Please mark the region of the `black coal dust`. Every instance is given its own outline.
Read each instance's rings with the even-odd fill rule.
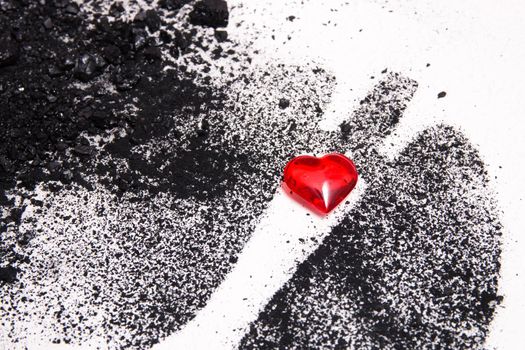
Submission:
[[[352,150],[360,174],[368,183],[367,191],[357,207],[336,227],[316,252],[300,265],[294,276],[273,298],[253,324],[241,344],[241,349],[302,349],[307,348],[416,349],[429,347],[443,349],[470,349],[482,347],[496,306],[502,299],[497,293],[501,228],[497,216],[498,211],[488,186],[488,175],[478,153],[463,135],[451,127],[440,125],[425,130],[410,143],[395,160],[391,161],[377,153],[376,145],[395,128],[417,85],[412,81],[394,75],[377,85],[375,89],[361,101],[361,106],[348,121],[342,124],[339,145]]]
[[[0,342],[19,347],[51,343],[81,344],[94,347],[146,349],[182,327],[202,308],[233,265],[279,184],[282,167],[291,156],[313,152],[353,151],[355,163],[370,186],[360,203],[275,296],[243,341],[242,348],[356,347],[361,348],[474,348],[482,346],[496,304],[500,230],[483,163],[475,150],[461,134],[445,125],[423,131],[393,162],[379,155],[374,147],[395,128],[416,88],[416,82],[397,74],[385,74],[340,132],[322,132],[318,126],[334,87],[335,78],[314,64],[295,67],[269,62],[263,66],[251,65],[255,52],[229,39],[227,29],[231,21],[225,1],[158,0],[154,3],[131,0],[126,2],[49,0],[33,1],[0,0]]]
[[[450,127],[437,126],[424,132],[406,148],[395,162],[386,162],[367,177],[370,187],[361,202],[333,232],[317,251],[301,264],[292,280],[275,295],[243,341],[241,349],[355,348],[360,349],[474,349],[482,347],[495,307],[500,300],[497,289],[500,226],[494,213],[494,205],[487,193],[486,173],[477,153],[463,136]]]

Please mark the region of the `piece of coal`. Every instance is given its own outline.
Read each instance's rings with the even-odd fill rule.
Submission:
[[[83,145],[77,145],[73,150],[75,154],[82,156],[88,156],[93,154],[93,149],[91,146]]]
[[[54,5],[59,8],[63,8],[70,4],[70,0],[54,0]]]
[[[109,14],[112,16],[117,17],[121,15],[125,10],[121,2],[113,2],[111,6],[110,5]]]
[[[48,68],[48,75],[51,77],[56,77],[62,75],[62,73],[63,73],[61,69],[54,65],[53,65]]]
[[[136,51],[142,48],[146,45],[148,36],[144,29],[138,28],[134,28],[133,31],[133,45]]]
[[[92,55],[88,54],[84,54],[79,57],[76,63],[74,70],[74,76],[80,80],[86,82],[90,80],[96,75],[97,67],[97,62],[96,58]]]
[[[18,60],[19,54],[19,48],[16,42],[11,36],[9,32],[5,32],[0,35],[0,67],[6,66],[14,64]]]
[[[167,32],[163,30],[161,30],[159,34],[159,38],[164,44],[169,43],[173,40],[172,39],[171,35]]]
[[[46,29],[50,29],[53,28],[53,23],[51,19],[52,18],[47,18],[43,23],[43,24]]]
[[[216,38],[219,42],[223,42],[227,40],[228,38],[228,33],[226,30],[218,29],[214,32]]]
[[[139,83],[141,76],[135,71],[122,66],[120,66],[112,73],[111,80],[115,85],[118,91],[127,91],[131,89]]]
[[[70,57],[66,57],[63,61],[62,63],[62,67],[67,70],[68,70],[72,69],[75,65],[75,61]]]
[[[147,10],[145,13],[145,21],[146,25],[151,32],[153,33],[159,30],[161,24],[161,20],[158,14],[155,10]]]
[[[203,137],[207,135],[209,131],[209,123],[205,118],[198,123],[197,130],[197,135]]]
[[[228,24],[229,14],[228,7],[226,1],[222,0],[203,0],[196,3],[193,10],[190,14],[190,23],[197,25],[206,26],[215,28],[220,27],[226,27]]]
[[[119,47],[118,47],[114,45],[110,45],[103,48],[103,56],[108,62],[112,64],[116,64],[120,62],[121,51],[120,51]]]
[[[110,114],[104,111],[103,111],[98,110],[93,112],[91,116],[91,120],[96,127],[102,129],[107,129],[113,126],[114,125],[114,121]]]
[[[144,55],[147,59],[154,60],[159,60],[163,57],[162,56],[160,48],[156,47],[149,47],[144,50]]]
[[[281,109],[285,109],[290,106],[290,102],[289,100],[285,98],[281,98],[279,101],[279,106]]]
[[[79,10],[79,6],[75,3],[71,2],[73,3],[68,4],[65,10],[66,12],[66,13],[74,15],[78,14]]]
[[[16,281],[17,275],[18,270],[15,268],[11,266],[5,266],[7,267],[0,268],[0,281],[6,282],[8,283],[12,283]]]

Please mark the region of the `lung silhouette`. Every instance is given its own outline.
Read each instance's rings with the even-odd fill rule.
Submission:
[[[293,278],[277,293],[252,325],[242,342],[240,349],[423,349],[473,349],[482,347],[496,306],[501,298],[497,294],[501,229],[495,204],[488,188],[488,176],[477,151],[462,134],[450,126],[438,125],[428,128],[416,136],[393,161],[377,153],[374,147],[395,127],[416,83],[394,74],[377,86],[362,102],[362,107],[343,125],[341,142],[353,151],[355,164],[369,186],[359,203],[331,233],[314,254],[300,265]]]
[[[388,160],[376,150],[386,136],[393,132],[416,89],[416,82],[397,73],[384,75],[338,132],[324,132],[318,127],[336,80],[323,70],[306,65],[299,67],[276,65],[248,71],[223,89],[224,98],[209,105],[190,106],[203,115],[198,118],[185,118],[184,101],[172,102],[165,82],[175,81],[168,71],[163,79],[153,80],[134,97],[138,105],[137,126],[143,121],[151,130],[140,130],[112,141],[94,161],[107,167],[103,172],[90,173],[104,186],[110,177],[122,179],[126,193],[111,197],[107,193],[70,189],[53,194],[35,218],[46,232],[35,235],[28,248],[17,248],[17,252],[30,256],[18,275],[22,283],[0,285],[1,301],[10,307],[0,308],[2,329],[23,341],[35,318],[52,329],[39,337],[80,343],[99,335],[113,348],[148,348],[192,319],[236,263],[237,258],[280,183],[283,167],[291,157],[306,153],[351,152],[353,160],[369,188],[362,199],[308,260],[302,263],[292,279],[272,299],[241,344],[241,348],[474,348],[482,345],[496,302],[500,228],[487,185],[487,177],[478,153],[460,133],[446,125],[435,126],[418,135],[395,160]],[[66,207],[72,219],[63,227],[54,223]],[[24,217],[20,231],[32,229],[33,223]],[[69,317],[56,317],[47,310],[58,310]],[[7,237],[5,244],[16,245],[16,237]],[[75,300],[67,298],[71,291],[80,290]],[[155,104],[158,115],[152,115],[148,106]],[[20,293],[28,299],[18,308]],[[278,100],[288,95],[289,105]],[[20,310],[32,309],[30,317]]]

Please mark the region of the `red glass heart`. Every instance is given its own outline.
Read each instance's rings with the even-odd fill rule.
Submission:
[[[302,203],[324,214],[328,213],[336,207],[353,189],[357,183],[358,175],[354,163],[348,158],[342,154],[334,153],[319,158],[305,155],[297,157],[288,162],[284,170],[284,178],[283,187],[299,197]]]

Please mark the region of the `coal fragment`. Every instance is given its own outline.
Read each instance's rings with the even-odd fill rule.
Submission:
[[[70,0],[54,0],[54,2],[55,6],[59,8],[63,8],[67,6],[68,4],[69,6]]]
[[[62,142],[58,142],[55,146],[56,150],[60,152],[61,152],[65,151],[68,147],[66,143]]]
[[[228,24],[229,14],[228,7],[226,1],[222,0],[203,0],[196,3],[193,10],[189,15],[191,24],[210,27],[216,28],[219,27],[226,27]]]
[[[73,172],[69,170],[65,170],[61,175],[60,179],[62,183],[67,184],[71,183],[71,180],[72,182],[74,176]]]
[[[142,10],[136,14],[134,18],[134,22],[144,22],[146,18],[146,12]]]
[[[125,10],[121,2],[113,2],[111,6],[110,5],[109,14],[112,16],[117,17],[121,15]]]
[[[133,31],[133,46],[135,50],[138,50],[142,48],[146,45],[148,36],[144,29],[138,28],[134,28]]]
[[[161,20],[158,14],[155,10],[147,10],[145,13],[145,21],[146,25],[151,32],[153,33],[159,30],[161,24]]]
[[[9,32],[5,32],[0,34],[0,67],[6,66],[10,65],[15,64],[18,59],[19,55],[19,48],[17,43],[11,36]]]
[[[18,269],[14,267],[10,266],[8,266],[0,268],[0,281],[11,283],[15,282],[17,278]]]
[[[186,32],[182,32],[177,30],[174,31],[175,35],[175,44],[176,46],[181,52],[182,53],[190,46],[192,37],[190,33]]]
[[[21,225],[20,224],[22,220],[22,216],[25,210],[25,207],[17,207],[11,209],[9,214],[6,219],[9,223],[9,221],[13,222],[17,225]]]
[[[137,145],[143,143],[146,139],[147,141],[148,134],[144,127],[141,125],[139,125],[134,128],[130,138],[130,142]]]
[[[117,91],[126,91],[130,90],[137,85],[141,78],[138,72],[132,69],[129,69],[125,67],[119,66],[113,73],[111,77],[111,81],[115,84]]]
[[[93,149],[91,146],[83,145],[77,145],[73,150],[75,154],[83,156],[89,156],[93,154]]]
[[[163,30],[161,32],[160,30],[159,38],[164,44],[169,43],[173,40],[172,39],[171,35],[167,32]]]
[[[88,54],[83,54],[77,61],[74,70],[74,76],[80,80],[86,82],[90,80],[96,75],[97,69],[97,62],[96,58],[92,55]]]
[[[110,45],[103,48],[103,56],[108,62],[112,64],[116,64],[120,63],[121,52],[119,48],[114,45]]]
[[[56,171],[60,169],[61,165],[60,163],[56,161],[51,161],[53,162],[48,163],[47,168],[50,172],[52,172]]]
[[[162,56],[160,48],[156,47],[150,47],[144,50],[144,55],[147,59],[154,60],[159,60],[163,57]]]
[[[34,239],[35,234],[34,231],[24,231],[17,236],[17,243],[22,246],[24,246],[28,244],[33,237]],[[42,206],[42,204],[38,205],[41,206]]]
[[[43,22],[43,26],[47,29],[52,29],[53,27],[53,23],[51,19],[52,18],[48,18]]]
[[[209,131],[209,123],[205,118],[198,123],[197,130],[197,135],[201,137],[207,136]]]
[[[98,54],[93,54],[95,55],[92,55],[94,59],[96,67],[99,69],[101,69],[105,67],[106,66],[106,62],[102,56]]]
[[[215,37],[219,42],[223,42],[227,40],[228,38],[228,33],[226,30],[218,29],[216,29],[214,35],[215,33]]]
[[[74,15],[78,14],[79,10],[79,6],[75,3],[71,3],[67,5],[66,10],[65,8],[66,13]]]
[[[113,126],[114,125],[114,121],[110,114],[104,111],[99,110],[92,112],[91,119],[92,123],[98,128],[103,129],[107,129]]]
[[[285,98],[281,98],[279,101],[279,106],[281,109],[285,109],[290,106],[290,102],[289,100]]]
[[[146,11],[141,11],[135,16],[134,21],[138,26],[143,27],[145,26],[153,33],[160,29],[161,21],[160,17],[155,10],[150,9]]]
[[[116,182],[118,189],[122,192],[126,192],[129,188],[129,184],[125,179],[121,178],[118,178]]]
[[[75,61],[70,57],[66,57],[63,61],[62,63],[62,67],[66,70],[72,69],[75,65]]]
[[[54,65],[53,65],[48,68],[48,75],[51,77],[57,77],[61,75],[62,75],[62,70],[56,66]]]
[[[444,91],[440,91],[442,92],[439,92],[437,96],[439,100],[439,98],[444,98],[446,96],[446,92]]]
[[[211,56],[215,59],[217,59],[221,57],[221,55],[223,52],[224,51],[221,46],[217,46],[212,52],[213,56]]]

